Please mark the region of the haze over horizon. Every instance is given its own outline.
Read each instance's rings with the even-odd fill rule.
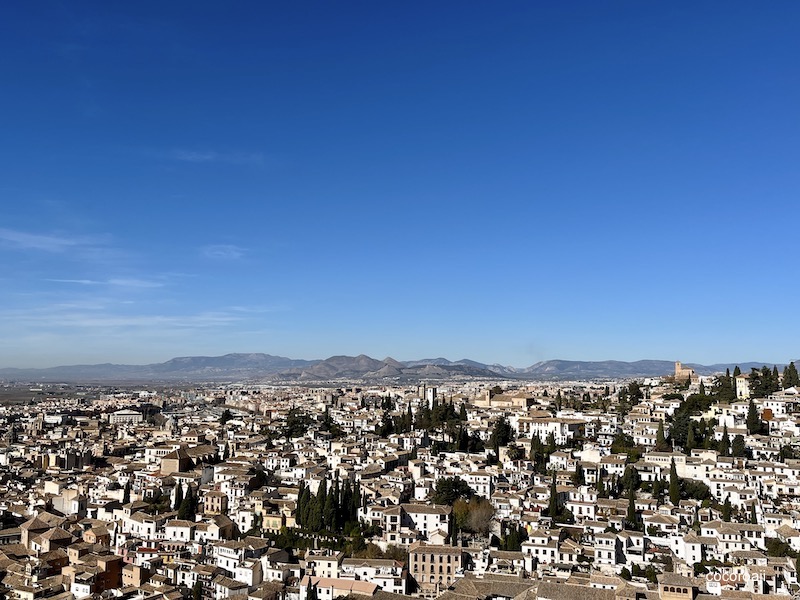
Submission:
[[[319,362],[338,357],[346,357],[355,358],[362,356],[381,361],[389,359],[405,363],[443,359],[455,363],[462,361],[468,361],[480,363],[490,366],[495,366],[519,369],[525,369],[540,364],[548,364],[552,362],[583,363],[594,363],[617,362],[625,363],[652,362],[675,362],[667,358],[642,358],[625,361],[614,358],[599,359],[590,361],[568,358],[555,358],[536,361],[530,364],[505,364],[489,360],[481,361],[465,356],[457,358],[436,355],[398,358],[388,355],[374,356],[367,354],[350,355],[336,354],[323,357],[289,356],[284,356],[279,353],[259,352],[232,352],[218,355],[185,355],[175,356],[162,360],[154,360],[137,363],[121,363],[113,361],[106,361],[102,363],[83,363],[44,365],[37,367],[8,367],[0,364],[0,370],[13,369],[29,370],[81,366],[101,366],[107,364],[133,366],[143,366],[164,364],[174,360],[187,359],[220,358],[237,355],[265,355],[302,361]],[[698,364],[708,367],[716,365],[744,365],[757,364],[769,366],[777,366],[781,369],[787,366],[790,362],[800,362],[798,359],[787,359],[778,362],[745,360],[723,361],[716,361],[705,363],[699,363],[695,361],[680,361],[685,365],[694,365]]]
[[[0,180],[0,367],[35,367],[103,363],[148,364],[178,357],[257,351],[308,360],[343,354],[410,360],[440,356],[523,367],[547,359],[632,361],[651,358],[708,364],[757,359],[780,365],[799,357],[797,233],[800,211],[800,97],[798,3],[623,3],[578,2],[566,5],[447,2],[428,4],[129,3],[9,4],[0,43],[5,92],[0,96],[3,176]]]

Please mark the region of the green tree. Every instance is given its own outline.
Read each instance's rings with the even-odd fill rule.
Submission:
[[[311,579],[310,577],[306,592],[306,600],[318,600],[317,590],[316,586],[312,585]]]
[[[674,457],[671,461],[669,483],[669,493],[670,501],[675,507],[680,503],[680,482],[678,476]]]
[[[638,530],[642,530],[642,523],[640,518],[636,509],[636,489],[633,485],[633,479],[631,479],[628,489],[628,507],[626,515],[626,521],[628,526],[633,529]]]
[[[656,442],[654,450],[658,452],[667,452],[671,450],[670,446],[666,440],[663,421],[659,421],[656,438]]]
[[[551,430],[547,436],[545,448],[545,454],[549,455],[556,451],[557,447],[554,434]]]
[[[301,481],[299,486],[298,493],[298,498],[295,511],[296,515],[295,520],[297,525],[302,526],[302,517],[304,513],[305,507],[308,500],[307,495],[307,489],[305,486],[305,482]]]
[[[452,505],[459,498],[470,498],[474,495],[474,491],[464,480],[457,476],[452,477],[446,477],[438,479],[431,499],[434,504]]]
[[[745,440],[743,436],[738,433],[734,438],[731,447],[731,455],[734,457],[744,457],[746,454],[746,445]]]
[[[203,586],[202,581],[198,579],[193,586],[191,590],[192,600],[202,600],[203,592]]]
[[[556,477],[556,473],[554,470],[552,477],[548,506],[548,515],[555,521],[561,511],[561,506],[557,488]]]
[[[764,365],[760,370],[755,368],[751,370],[749,381],[750,392],[753,397],[760,398],[766,397],[780,388],[780,384],[778,380],[776,367],[772,369]]]
[[[644,393],[639,382],[635,381],[628,384],[628,395],[631,400],[635,402],[641,401],[644,397]]]
[[[718,447],[718,451],[721,456],[730,456],[730,439],[728,434],[727,425],[724,425],[723,430],[723,434],[722,438],[719,443]]]
[[[611,452],[615,454],[627,454],[628,456],[629,462],[636,462],[641,455],[641,450],[636,446],[632,437],[624,433],[618,433],[612,441]]]
[[[187,485],[187,491],[179,508],[177,518],[180,520],[196,521],[197,502],[191,485]]]
[[[725,500],[722,511],[722,520],[726,522],[730,522],[732,514],[732,508],[729,495]]]
[[[513,440],[513,431],[507,418],[503,416],[495,422],[490,439],[490,445],[494,448],[496,453],[497,453],[500,446],[506,446],[509,442]]]
[[[655,499],[659,502],[659,504],[663,503],[664,495],[667,488],[667,484],[665,480],[661,478],[655,478],[652,483],[652,494]]]
[[[725,375],[718,377],[712,390],[712,394],[719,403],[731,402],[736,400],[735,385],[729,369],[727,369]]]
[[[323,509],[323,515],[324,527],[329,530],[334,531],[336,530],[336,507],[335,494],[332,490],[330,493],[327,493]]]
[[[129,504],[131,501],[131,483],[129,478],[124,487],[123,491],[123,495],[122,504]]]
[[[223,412],[219,420],[220,424],[224,425],[229,421],[233,419],[233,416],[230,410],[226,408]]]
[[[307,414],[297,407],[292,407],[288,412],[284,432],[284,436],[287,438],[297,438],[305,435],[311,425],[311,419]]]
[[[684,448],[686,454],[691,454],[691,451],[697,447],[697,444],[695,438],[695,430],[694,426],[690,422],[689,426],[687,438],[686,443]]]
[[[572,482],[576,487],[580,486],[585,485],[585,475],[584,470],[580,462],[577,462],[575,470],[572,476]]]
[[[641,478],[635,466],[631,464],[626,466],[621,482],[622,488],[626,490],[635,490],[639,488],[641,484]]]
[[[380,438],[385,438],[394,433],[395,433],[395,427],[394,422],[388,410],[384,410],[381,422],[376,432]]]
[[[691,427],[691,420],[690,413],[685,410],[678,409],[675,413],[670,428],[670,435],[676,447],[683,448],[688,454],[687,445],[689,431]]]
[[[702,501],[704,500],[711,499],[712,496],[710,490],[707,485],[702,482],[689,479],[681,479],[680,482],[682,499],[693,499]]]
[[[182,503],[183,503],[184,497],[183,486],[181,483],[177,483],[175,489],[175,497],[173,506],[173,510],[179,510]]]
[[[784,369],[783,374],[781,386],[784,389],[800,386],[800,376],[794,362],[790,362],[790,364]]]
[[[517,525],[512,525],[507,529],[506,533],[501,542],[501,549],[505,551],[519,552],[521,548],[521,543],[527,539],[527,533],[525,529]]]
[[[514,444],[509,444],[507,452],[508,459],[511,461],[515,461],[522,460],[524,456],[524,451],[521,447]]]
[[[761,433],[762,429],[762,422],[758,411],[753,400],[749,400],[746,422],[747,430],[750,435],[754,434]]]
[[[655,567],[650,563],[645,569],[645,576],[651,584],[657,584],[658,582],[657,578],[658,572]]]
[[[606,497],[606,493],[605,486],[603,480],[603,473],[602,468],[599,464],[597,468],[596,485],[597,496],[602,498]]]

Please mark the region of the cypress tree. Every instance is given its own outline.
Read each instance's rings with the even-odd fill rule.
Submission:
[[[659,452],[664,452],[670,449],[666,441],[663,421],[659,421],[656,438],[655,450]]]
[[[317,498],[319,506],[321,511],[323,511],[327,500],[328,491],[327,490],[327,480],[324,476],[321,482],[320,482],[317,494]],[[322,525],[325,525],[324,520]]]
[[[552,432],[548,433],[545,450],[545,454],[549,455],[553,453],[557,448],[554,433]]]
[[[347,522],[352,520],[350,517],[350,513],[352,502],[352,490],[350,480],[348,478],[343,487],[341,500],[339,506],[339,521],[343,527]]]
[[[731,455],[735,457],[744,457],[746,454],[746,445],[745,440],[743,436],[738,433],[734,438],[731,445]]]
[[[173,510],[179,510],[184,498],[183,488],[183,484],[177,483],[175,491],[175,498],[173,506]]]
[[[332,492],[327,494],[323,508],[323,528],[333,531],[336,531],[336,508],[334,500],[334,495]]]
[[[312,507],[315,501],[315,496],[312,495],[309,488],[305,487],[303,494],[304,498],[303,503],[302,522],[303,528],[308,528]]]
[[[306,600],[318,600],[317,588],[311,584],[311,579],[309,576],[309,582],[307,588]]]
[[[130,500],[131,492],[131,487],[130,478],[126,483],[123,490],[123,497],[122,504],[126,504],[130,503],[131,499]]]
[[[675,506],[679,505],[680,497],[680,484],[674,458],[671,460],[669,484],[669,492],[670,502]]]
[[[718,447],[718,450],[721,456],[730,456],[730,439],[728,434],[727,425],[724,425],[723,431],[723,435]]]
[[[635,504],[636,498],[636,492],[633,486],[633,482],[631,479],[631,484],[629,485],[628,492],[629,499],[628,508],[626,516],[626,520],[632,529],[639,529],[638,517]]]
[[[727,496],[725,501],[723,505],[722,514],[722,520],[726,522],[730,522],[731,518],[732,508],[729,495]]]
[[[324,507],[320,501],[320,493],[312,497],[312,499],[309,503],[308,515],[306,523],[306,529],[317,532],[323,529],[323,511]]]
[[[552,480],[550,488],[550,495],[548,507],[548,514],[553,520],[555,523],[556,518],[560,511],[557,488],[556,479],[556,473],[554,470],[553,473]]]
[[[641,483],[641,478],[636,468],[630,463],[626,468],[621,481],[621,490],[626,489],[638,489]]]
[[[585,484],[585,478],[584,471],[582,465],[578,462],[574,473],[572,477],[573,484],[577,487],[581,486]]]
[[[354,522],[358,522],[358,510],[361,505],[361,496],[360,485],[358,482],[354,482],[353,485],[351,506],[349,507],[350,520]],[[364,500],[366,502],[366,496]]]
[[[759,433],[761,430],[762,423],[756,407],[753,400],[749,399],[748,410],[746,421],[746,425],[748,433],[751,434]]]
[[[303,505],[304,500],[305,484],[301,480],[300,486],[298,492],[298,499],[296,504],[295,517],[296,524],[302,527],[302,523]]]
[[[191,485],[187,485],[187,490],[184,498],[179,508],[177,518],[181,520],[196,521],[196,510],[197,506],[193,490]]]
[[[696,447],[696,443],[694,431],[694,425],[690,422],[687,436],[687,440],[685,448],[686,454],[691,454],[691,451]]]

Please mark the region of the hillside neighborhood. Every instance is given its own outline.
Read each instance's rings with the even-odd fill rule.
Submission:
[[[768,595],[800,596],[800,383],[795,365],[702,375],[678,362],[670,375],[633,380],[547,382],[474,379],[426,384],[308,386],[302,383],[234,383],[179,387],[42,385],[28,389],[31,402],[7,402],[0,409],[0,585],[6,598],[15,600],[109,598],[137,600],[179,599],[330,600],[341,597],[391,599],[690,600],[715,597],[748,600]]]

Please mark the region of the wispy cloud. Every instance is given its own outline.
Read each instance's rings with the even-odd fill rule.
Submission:
[[[243,257],[245,253],[245,249],[235,245],[223,244],[204,246],[202,249],[203,254],[208,258],[216,259],[233,260],[239,259]]]
[[[7,321],[32,327],[56,331],[65,329],[122,331],[131,329],[165,331],[171,329],[211,328],[231,325],[242,320],[241,316],[225,311],[209,311],[186,315],[142,314],[127,315],[87,310],[83,306],[76,310],[63,305],[28,309],[20,309],[0,312],[0,321]]]
[[[73,284],[90,286],[101,285],[107,285],[120,287],[137,288],[156,288],[165,286],[163,282],[153,281],[131,278],[114,278],[106,280],[76,279],[47,279],[46,281],[57,283]]]
[[[62,236],[31,233],[22,231],[4,228],[0,228],[0,240],[6,244],[16,248],[38,250],[49,252],[63,252],[67,250],[87,243],[87,241],[79,238],[73,238]]]
[[[227,310],[235,313],[246,314],[259,314],[279,312],[284,312],[290,310],[290,307],[286,305],[260,306],[237,306],[229,306]]]
[[[116,278],[108,280],[108,284],[121,287],[144,288],[152,288],[163,287],[165,283],[140,279],[130,278]]]
[[[44,280],[46,281],[56,283],[72,284],[81,285],[101,285],[103,282],[95,280],[83,279],[57,279],[50,278]]]
[[[220,163],[238,165],[259,165],[265,163],[266,157],[260,153],[231,152],[204,151],[181,149],[176,149],[169,153],[168,157],[174,160],[193,163]]]

